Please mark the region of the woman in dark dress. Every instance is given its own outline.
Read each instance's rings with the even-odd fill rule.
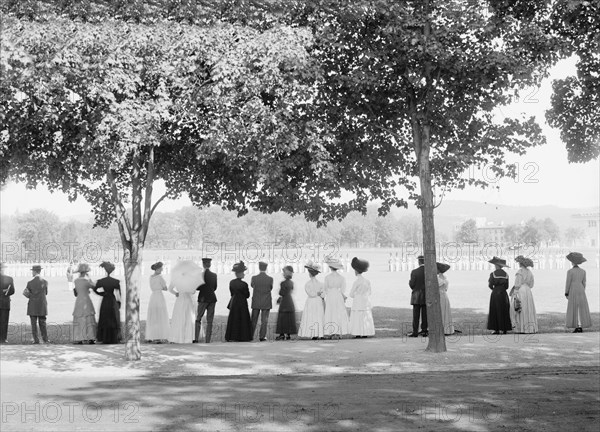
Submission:
[[[235,263],[232,270],[235,274],[237,279],[232,280],[229,286],[231,297],[228,307],[230,309],[225,336],[225,341],[238,341],[240,342],[252,340],[252,329],[251,320],[249,312],[247,300],[250,295],[248,284],[242,280],[247,269],[243,262]]]
[[[292,266],[284,266],[283,271],[284,281],[281,281],[279,295],[281,296],[278,301],[279,305],[276,330],[279,335],[275,340],[287,340],[291,339],[291,334],[297,334],[297,329],[295,313],[295,308],[292,296],[294,285],[291,279],[294,271]]]
[[[100,308],[97,332],[97,341],[107,344],[113,344],[121,342],[120,321],[120,302],[121,298],[120,281],[110,276],[115,268],[114,264],[108,262],[104,262],[100,265],[106,272],[107,276],[97,281],[94,290],[95,293],[103,297]]]
[[[487,328],[489,330],[494,330],[493,334],[498,334],[501,330],[503,334],[512,329],[510,317],[510,301],[507,292],[509,285],[509,279],[508,275],[502,268],[507,266],[505,260],[494,256],[489,262],[495,265],[496,269],[490,275],[488,285],[492,291],[490,301]]]

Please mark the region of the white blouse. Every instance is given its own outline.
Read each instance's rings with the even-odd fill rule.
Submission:
[[[371,296],[371,287],[370,282],[361,275],[357,275],[357,277],[353,284],[352,288],[349,295],[353,300],[352,306],[351,310],[371,310],[371,305],[369,299],[370,294]]]
[[[323,291],[323,283],[319,281],[315,278],[311,278],[306,282],[305,286],[305,290],[308,296],[309,297],[314,298],[320,296]]]
[[[326,295],[333,291],[338,291],[342,294],[344,294],[346,290],[346,281],[343,276],[336,272],[333,272],[325,277],[324,290]]]

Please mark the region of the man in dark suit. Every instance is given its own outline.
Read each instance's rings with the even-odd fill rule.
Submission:
[[[0,344],[7,343],[8,325],[9,322],[10,306],[11,301],[10,297],[14,294],[15,291],[13,278],[4,274],[5,267],[5,263],[1,262],[0,265]]]
[[[199,291],[198,298],[198,305],[197,316],[195,326],[195,337],[192,343],[198,343],[201,329],[201,320],[205,312],[207,313],[207,324],[205,340],[206,343],[210,343],[211,339],[212,329],[215,310],[215,305],[217,301],[215,293],[217,286],[217,275],[210,271],[211,262],[211,258],[203,258],[202,261],[204,269],[204,284],[200,285],[197,289]]]
[[[33,279],[28,282],[25,290],[24,295],[29,298],[27,312],[30,318],[34,344],[39,344],[40,342],[38,336],[37,323],[39,322],[40,331],[44,343],[49,343],[47,335],[46,321],[47,311],[47,302],[46,298],[48,291],[48,283],[40,275],[42,268],[40,265],[35,265],[31,268]]]
[[[252,310],[252,338],[254,338],[254,334],[257,326],[259,313],[261,317],[261,325],[259,335],[259,341],[266,341],[266,337],[269,313],[272,306],[272,301],[271,292],[273,288],[273,278],[266,274],[267,263],[263,262],[259,262],[259,269],[260,273],[251,278],[251,285],[253,289],[253,293],[251,306]]]
[[[413,330],[409,337],[416,337],[420,334],[424,336],[428,336],[428,329],[426,303],[425,282],[424,258],[421,254],[418,258],[419,267],[413,270],[410,278],[409,285],[412,290],[411,300],[411,304],[413,307]],[[421,332],[418,334],[419,320],[421,316]]]

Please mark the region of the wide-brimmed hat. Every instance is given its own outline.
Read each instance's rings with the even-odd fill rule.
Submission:
[[[325,261],[325,262],[327,265],[333,269],[338,270],[343,268],[344,267],[340,260],[336,258],[330,258]]]
[[[111,273],[115,270],[115,265],[111,262],[105,261],[100,264],[100,267],[104,268],[106,272]]]
[[[161,268],[163,267],[163,263],[159,261],[160,262],[157,262],[151,265],[151,270],[158,270],[156,269]]]
[[[76,271],[78,273],[85,273],[90,272],[90,266],[86,263],[80,263]]]
[[[310,270],[320,273],[321,271],[321,269],[319,265],[310,261],[308,261],[304,267]]]
[[[356,257],[354,257],[351,262],[351,267],[355,270],[360,273],[363,273],[367,271],[369,267],[369,262],[365,260],[362,260]]]
[[[32,272],[33,271],[41,272],[42,268],[40,265],[33,265],[31,268]]]
[[[534,261],[529,258],[520,255],[515,258],[515,260],[516,262],[526,267],[533,267],[534,265]]]
[[[448,270],[449,270],[451,266],[450,265],[445,263],[437,262],[436,265],[437,265],[437,269],[439,273],[444,273]]]
[[[567,260],[568,260],[574,264],[582,264],[582,263],[587,261],[587,260],[581,253],[577,252],[571,252],[566,256]]]
[[[243,262],[244,261],[240,261],[240,262],[234,264],[232,270],[232,272],[236,273],[243,272],[247,270],[247,268]]]
[[[510,267],[506,264],[506,260],[502,259],[498,257],[495,256],[490,260],[488,262],[495,265],[499,265],[502,267]]]

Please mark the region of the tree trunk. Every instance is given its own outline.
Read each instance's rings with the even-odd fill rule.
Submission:
[[[126,251],[123,261],[125,270],[126,290],[126,323],[125,327],[126,349],[126,359],[130,361],[141,359],[140,309],[139,288],[141,283],[142,247],[134,240],[131,245],[131,251]]]
[[[420,139],[418,157],[421,192],[421,206],[423,233],[423,238],[426,296],[429,339],[426,351],[443,352],[447,351],[446,346],[441,311],[439,287],[437,277],[436,250],[434,224],[434,208],[429,157],[430,148],[429,137],[429,126],[423,126],[422,134],[417,135]]]

